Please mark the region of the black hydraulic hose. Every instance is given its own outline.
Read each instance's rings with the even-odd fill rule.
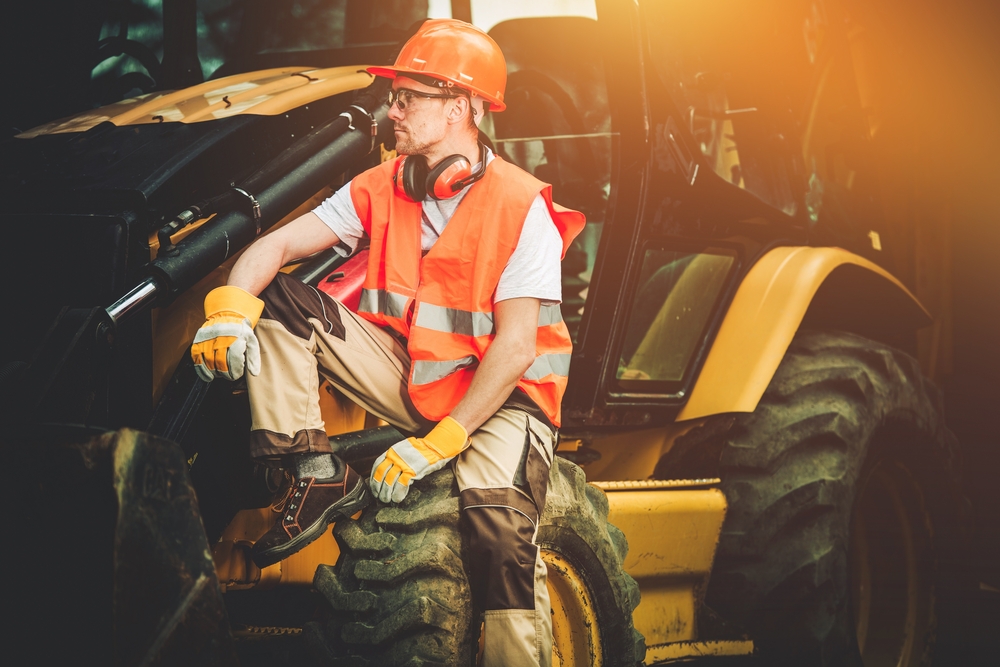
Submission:
[[[345,460],[349,464],[354,464],[358,462],[378,457],[390,447],[406,437],[393,426],[383,426],[334,436],[329,439],[333,453]]]
[[[240,183],[239,187],[234,187],[212,197],[189,206],[176,215],[158,231],[159,250],[158,256],[175,256],[178,252],[177,247],[172,244],[171,236],[183,228],[197,220],[238,206],[240,198],[249,203],[247,195],[270,187],[275,181],[297,165],[303,162],[343,133],[345,120],[352,129],[362,129],[356,125],[350,125],[359,121],[358,112],[367,113],[367,109],[376,109],[384,103],[390,83],[385,79],[378,79],[360,93],[349,110],[321,125],[290,146]]]
[[[387,79],[378,79],[361,93],[350,107],[339,116],[314,129],[273,158],[260,169],[248,177],[240,184],[240,188],[253,194],[274,184],[277,176],[282,176],[317,154],[321,149],[340,137],[347,127],[353,133],[362,133],[375,139],[371,144],[371,150],[379,143],[392,140],[391,122],[386,119],[387,110],[384,106],[386,100],[389,83]],[[368,110],[375,110],[375,118],[378,122],[377,138],[372,133],[372,118]],[[365,155],[370,151],[366,151],[361,155]]]
[[[166,306],[179,294],[197,282],[316,192],[355,161],[367,155],[379,143],[393,147],[392,122],[388,120],[384,92],[387,85],[380,80],[368,88],[345,113],[302,138],[233,190],[206,201],[207,207],[222,209],[232,196],[244,199],[243,208],[222,213],[174,247],[171,243],[146,268],[147,277],[107,309],[112,326],[155,305]],[[256,187],[269,180],[269,185],[256,192]],[[372,136],[372,119],[376,122],[376,135]],[[364,109],[376,109],[372,116]]]
[[[387,108],[382,103],[373,114],[377,125],[376,136],[372,137],[372,120],[358,109],[352,106],[349,117],[342,116],[323,128],[322,136],[330,140],[324,144],[311,133],[278,156],[238,187],[247,204],[238,209],[218,214],[213,220],[177,244],[176,251],[169,256],[159,257],[149,265],[148,270],[157,286],[155,303],[166,306],[180,293],[192,286],[234,254],[249,244],[261,233],[283,218],[355,162],[391,136],[392,122],[387,119]],[[269,179],[274,182],[264,186]]]
[[[209,273],[227,258],[250,243],[256,236],[282,218],[358,159],[368,154],[380,143],[391,149],[395,146],[391,123],[387,117],[386,92],[391,83],[387,78],[378,80],[360,93],[348,110],[333,120],[311,132],[270,161],[238,187],[204,202],[206,209],[221,210],[229,205],[231,197],[241,197],[245,203],[244,209],[221,214],[177,245],[165,243],[166,248],[146,269],[147,277],[105,310],[111,319],[97,334],[102,338],[119,322],[156,305],[166,306],[180,293]],[[161,232],[169,239],[171,229],[163,228]],[[187,223],[178,220],[177,228]]]

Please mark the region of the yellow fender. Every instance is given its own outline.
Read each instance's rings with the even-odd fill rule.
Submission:
[[[779,247],[768,252],[750,269],[734,296],[688,401],[677,417],[677,422],[730,412],[753,412],[801,324],[850,331],[879,341],[898,344],[901,336],[931,324],[930,315],[911,292],[896,278],[869,260],[839,248],[827,247]]]

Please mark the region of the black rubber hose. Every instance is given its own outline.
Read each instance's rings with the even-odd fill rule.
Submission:
[[[340,117],[321,129],[324,143],[312,133],[293,145],[240,185],[242,189],[254,197],[259,205],[260,219],[255,221],[249,200],[238,210],[222,213],[179,243],[176,254],[158,258],[149,264],[148,271],[164,289],[159,291],[157,305],[166,306],[180,293],[189,288],[288,214],[358,160],[369,154],[372,148],[371,123],[369,118],[356,109],[351,109],[352,118]],[[374,112],[378,127],[374,142],[376,146],[392,134],[392,122],[387,119],[387,109],[383,102]],[[257,190],[257,185],[273,179],[274,183]]]
[[[351,465],[376,458],[393,445],[407,437],[392,426],[383,426],[334,436],[329,439],[333,453],[340,457]]]
[[[344,132],[346,119],[339,115],[316,128],[276,156],[239,184],[240,189],[251,193],[255,193],[273,185],[276,180],[298,165],[317,153],[322,148],[340,136]],[[245,208],[248,203],[245,197],[232,188],[187,207],[159,231],[161,253],[169,247],[171,254],[177,254],[168,237],[196,220],[233,208]],[[379,78],[366,88],[358,92],[348,113],[354,118],[359,117],[360,109],[378,109],[386,99],[392,80]],[[391,132],[381,139],[389,151],[394,147],[394,137]],[[366,124],[364,129],[370,129],[370,120],[361,121]],[[355,120],[355,128],[361,129]]]

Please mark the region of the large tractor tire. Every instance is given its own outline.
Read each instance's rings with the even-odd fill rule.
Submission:
[[[945,426],[937,390],[922,376],[916,361],[902,352],[848,333],[801,331],[795,338],[754,413],[739,416],[721,442],[720,475],[729,506],[707,595],[707,604],[749,630],[767,664],[898,666],[929,665],[937,629],[943,551],[951,542],[963,511],[958,482],[959,461],[955,439]]]
[[[330,664],[371,665],[475,665],[478,652],[479,622],[475,619],[462,557],[457,488],[452,470],[448,467],[415,484],[407,498],[397,506],[376,505],[365,510],[359,519],[339,522],[334,531],[343,553],[335,566],[320,566],[313,583],[329,603],[328,618],[306,626],[307,640],[315,653]],[[603,492],[586,484],[583,471],[568,461],[557,459],[550,475],[550,486],[538,538],[548,567],[553,603],[555,651],[562,666],[592,664],[591,650],[602,650],[605,665],[633,667],[644,658],[644,642],[631,624],[632,611],[640,599],[636,583],[621,569],[627,547],[623,533],[607,523],[608,504]]]

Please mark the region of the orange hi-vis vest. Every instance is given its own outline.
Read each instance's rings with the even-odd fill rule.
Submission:
[[[392,183],[395,161],[388,161],[355,177],[350,184],[352,201],[370,241],[368,266],[358,311],[361,316],[377,324],[393,328],[407,339],[411,365],[407,388],[417,410],[429,420],[440,420],[449,414],[466,393],[477,368],[494,338],[493,296],[502,273],[517,244],[527,213],[538,194],[542,195],[564,243],[562,257],[585,223],[583,214],[552,204],[551,187],[518,168],[496,157],[488,164],[485,175],[468,190],[435,245],[422,257],[421,242],[422,203],[408,200]],[[561,400],[566,388],[572,343],[558,305],[542,305],[539,317],[535,360],[516,385],[528,395],[556,427],[561,423]]]

